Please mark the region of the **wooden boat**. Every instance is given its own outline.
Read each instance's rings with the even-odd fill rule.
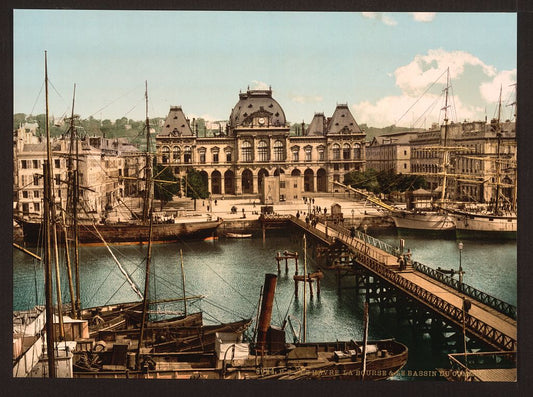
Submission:
[[[106,219],[88,219],[81,221],[76,215],[78,243],[84,244],[99,243],[140,243],[147,242],[150,228],[148,214],[152,211],[151,202],[154,181],[151,167],[147,167],[144,182],[144,195],[142,199],[142,215],[135,214],[134,219],[123,222]],[[169,242],[184,239],[201,239],[214,233],[218,226],[222,223],[222,219],[209,215],[205,216],[196,216],[176,218],[160,216],[154,217],[152,232],[152,242],[162,241]],[[42,237],[42,228],[43,220],[38,218],[28,219],[16,215],[14,219],[22,228],[25,242],[38,243]],[[150,151],[150,127],[148,115],[148,91],[146,87],[146,123],[145,127],[147,144],[145,151],[145,164],[152,164],[152,155]],[[78,182],[72,182],[74,191],[80,190]],[[65,225],[67,232],[72,233],[73,225]],[[80,203],[78,199],[72,209],[76,211]],[[63,240],[63,236],[59,235],[59,241]],[[76,145],[72,142],[71,147]]]
[[[195,379],[287,379],[354,379],[375,380],[386,379],[397,373],[407,363],[408,351],[406,346],[392,339],[364,342],[347,341],[341,342],[299,343],[291,344],[285,343],[285,330],[270,325],[271,312],[277,276],[272,274],[266,274],[260,313],[257,329],[257,340],[253,343],[243,342],[243,328],[214,332],[214,349],[210,351],[205,349],[193,351],[178,350],[176,345],[166,344],[167,351],[157,350],[166,343],[156,343],[143,349],[136,364],[131,341],[122,338],[122,343],[117,343],[104,351],[80,351],[77,363],[93,363],[86,371],[75,367],[74,376],[81,378],[152,378]]]
[[[251,238],[252,236],[252,234],[250,233],[246,234],[238,233],[233,233],[227,232],[225,235],[226,237],[231,238]]]
[[[80,223],[78,227],[78,236],[80,244],[102,243],[102,239],[108,243],[140,243],[148,241],[149,225],[145,223],[130,221],[132,222],[110,223]],[[200,239],[213,234],[222,222],[220,218],[215,220],[211,219],[196,219],[192,217],[189,219],[179,219],[174,223],[153,223],[153,241],[163,241],[168,242],[177,241],[183,239]],[[25,242],[34,243],[39,241],[42,230],[42,221],[29,221],[18,217],[17,222],[22,228]]]

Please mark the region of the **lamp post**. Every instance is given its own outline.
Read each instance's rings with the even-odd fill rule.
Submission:
[[[458,243],[459,255],[459,284],[460,290],[462,290],[463,280],[463,275],[464,273],[462,267],[462,251],[464,246],[462,242],[460,242]]]

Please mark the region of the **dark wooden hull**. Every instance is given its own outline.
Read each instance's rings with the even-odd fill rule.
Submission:
[[[80,244],[103,244],[102,239],[107,243],[111,244],[120,243],[144,243],[148,241],[149,233],[149,225],[119,223],[117,224],[83,224],[78,226],[78,237]],[[214,233],[222,221],[218,220],[216,221],[205,221],[156,224],[152,224],[152,241],[162,241],[169,242],[184,239],[201,239]],[[16,220],[22,227],[25,241],[29,243],[36,243],[40,241],[42,234],[42,225],[37,222],[30,222],[22,220]],[[59,239],[63,239],[63,233],[59,233]]]
[[[295,344],[296,348],[314,348],[318,353],[316,358],[290,358],[290,354],[284,354],[256,356],[251,354],[244,360],[227,360],[226,365],[205,351],[193,353],[151,353],[156,369],[145,371],[132,370],[87,372],[75,371],[74,376],[82,378],[132,378],[185,379],[224,379],[291,380],[309,379],[322,380],[363,380],[370,381],[387,379],[393,376],[406,364],[408,357],[408,350],[406,346],[393,340],[370,341],[369,343],[377,345],[377,350],[367,355],[365,376],[362,377],[360,352],[354,357],[339,360],[335,359],[335,351],[351,344],[353,347],[353,342],[342,342]]]

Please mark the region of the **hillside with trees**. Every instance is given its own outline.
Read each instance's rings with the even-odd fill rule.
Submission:
[[[136,121],[125,117],[120,118],[113,121],[109,119],[98,120],[91,116],[87,119],[81,119],[77,121],[77,126],[81,135],[98,136],[104,136],[108,138],[126,137],[133,143],[142,147],[145,142],[145,120]],[[365,124],[360,124],[360,126],[366,133],[366,140],[371,141],[375,136],[406,131],[415,131],[423,129],[413,129],[406,127],[398,127],[393,125],[382,128],[370,127]],[[45,114],[30,116],[23,113],[16,113],[13,118],[13,128],[15,129],[25,122],[37,122],[39,126],[43,126],[45,121]],[[214,136],[219,130],[211,130],[207,128],[206,120],[198,117],[195,121],[195,128],[198,132],[198,136]],[[51,136],[60,136],[68,131],[68,121],[62,120],[56,120],[56,125],[51,121],[50,128]],[[155,117],[150,119],[150,126],[157,134],[166,119],[161,117]],[[302,134],[302,123],[290,123],[290,134],[294,136],[298,136]],[[216,121],[215,123],[225,123],[228,121]],[[44,134],[44,128],[41,127],[41,133]],[[309,124],[304,124],[306,129]]]

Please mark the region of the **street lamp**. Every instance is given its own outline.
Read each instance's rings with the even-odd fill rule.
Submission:
[[[462,291],[463,279],[463,275],[464,273],[462,267],[462,251],[464,246],[462,242],[460,242],[458,243],[459,255],[459,278],[460,288]]]

